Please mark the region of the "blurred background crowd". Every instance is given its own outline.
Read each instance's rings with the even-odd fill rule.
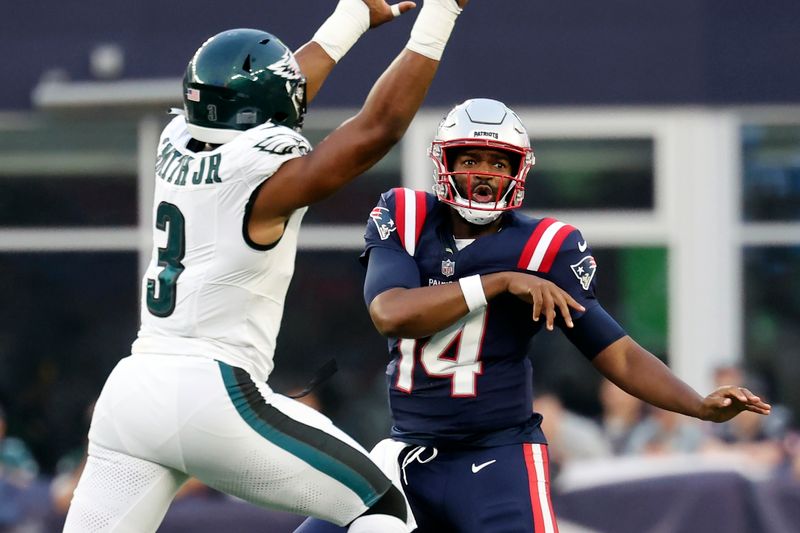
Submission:
[[[308,212],[279,342],[273,387],[281,393],[301,389],[320,366],[335,356],[341,370],[306,399],[369,448],[390,430],[384,389],[385,341],[374,331],[361,297],[363,272],[358,262],[365,220],[381,191],[400,185],[429,190],[432,168],[424,153],[442,111],[469,97],[500,99],[519,112],[531,135],[538,162],[528,179],[525,209],[534,216],[554,216],[580,227],[595,251],[599,299],[634,337],[703,394],[720,384],[744,384],[774,405],[770,417],[744,414],[723,425],[707,424],[647,407],[600,378],[561,334],[541,335],[533,344],[535,403],[550,442],[555,508],[567,531],[651,532],[791,532],[800,521],[800,205],[800,5],[796,1],[678,0],[549,3],[536,0],[474,0],[457,27],[423,109],[401,144],[363,178]],[[4,302],[0,309],[0,532],[39,533],[58,531],[83,462],[91,406],[115,361],[128,354],[138,326],[139,286],[143,263],[149,259],[151,172],[158,132],[167,119],[166,110],[180,103],[180,77],[191,52],[208,36],[230,27],[258,27],[275,33],[294,49],[304,43],[329,12],[329,2],[264,2],[195,0],[191,5],[143,0],[125,5],[88,0],[77,6],[49,1],[17,4],[0,22],[0,42],[7,74],[0,86],[0,281]],[[309,111],[305,133],[314,144],[353,111],[385,64],[406,41],[411,17],[367,34],[337,68]],[[260,524],[260,531],[291,531],[298,518],[247,506],[192,482],[181,492],[161,531],[234,531]],[[500,20],[507,30],[486,36],[484,22]]]
[[[557,512],[562,502],[568,510],[565,531],[641,531],[642,525],[598,527],[574,525],[569,519],[581,521],[584,513],[576,512],[571,497],[602,493],[637,481],[670,479],[689,484],[702,482],[703,491],[716,490],[724,508],[731,492],[740,491],[743,483],[752,491],[758,486],[779,487],[791,506],[800,494],[800,433],[792,423],[792,414],[786,406],[776,403],[769,418],[746,412],[724,424],[702,422],[649,406],[602,378],[597,387],[597,414],[592,416],[569,408],[569,390],[543,389],[536,396],[533,409],[544,417],[543,427],[549,441],[551,475]],[[42,470],[29,446],[20,438],[8,434],[5,414],[0,408],[0,531],[27,532],[59,531],[85,460],[85,447],[79,445],[58,458],[51,473]],[[229,515],[236,515],[241,526],[275,533],[290,532],[302,519],[286,513],[256,509],[191,479],[178,493],[176,501],[160,531],[215,531],[214,515],[222,512],[222,522],[233,528]],[[754,390],[766,390],[764,381],[738,366],[724,366],[715,370],[715,385],[740,383]],[[733,531],[791,531],[792,524],[771,526],[753,516],[739,517]],[[304,403],[336,418],[341,418],[324,399],[332,384],[325,385],[300,399]],[[708,513],[709,508],[699,508],[675,519],[674,528],[666,531],[702,531],[705,526],[692,513]],[[88,407],[82,428],[85,432],[92,406]],[[792,511],[776,524],[790,519],[797,511]],[[628,498],[626,505],[636,505],[636,498]],[[688,520],[695,524],[687,529]]]

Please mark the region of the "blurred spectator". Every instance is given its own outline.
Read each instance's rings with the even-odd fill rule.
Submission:
[[[706,434],[698,421],[673,412],[648,406],[646,415],[643,421],[633,428],[621,453],[628,455],[637,454],[648,455],[681,454],[698,452],[711,441],[712,437]]]
[[[608,457],[612,455],[611,445],[603,434],[601,428],[593,420],[575,413],[565,408],[558,396],[552,393],[544,393],[536,396],[533,407],[534,411],[542,415],[542,429],[548,441],[548,451],[550,462],[551,476],[555,477],[559,468],[574,460],[587,460]]]
[[[86,458],[85,453],[76,459],[73,455],[63,457],[58,463],[56,469],[56,474],[50,484],[50,491],[54,515],[62,520],[65,517],[76,485],[84,466]]]
[[[16,486],[23,487],[29,485],[36,477],[39,471],[39,466],[29,449],[22,440],[6,435],[7,427],[5,413],[2,406],[0,406],[0,480],[4,481]]]
[[[601,426],[606,438],[609,442],[614,455],[621,455],[626,448],[631,434],[636,426],[643,422],[645,415],[645,403],[624,391],[607,379],[602,379],[599,390],[599,400],[602,407]]]
[[[56,521],[63,520],[69,507],[73,493],[84,467],[86,459],[86,442],[61,456],[56,464],[54,476],[50,483],[50,491],[52,507],[52,512]],[[87,435],[94,407],[94,400],[83,410],[82,427],[82,434]]]
[[[29,495],[34,493],[38,487],[36,481],[39,468],[36,461],[26,445],[22,440],[6,435],[7,429],[6,416],[0,405],[0,531],[7,531],[16,532],[18,527],[27,527],[31,513],[35,515],[35,495],[32,499]]]
[[[791,432],[784,441],[786,450],[789,457],[788,466],[789,476],[800,484],[800,433],[795,432]]]

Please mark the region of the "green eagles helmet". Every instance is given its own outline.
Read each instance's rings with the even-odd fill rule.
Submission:
[[[208,39],[196,52],[189,63],[183,81],[183,100],[188,129],[194,139],[214,144],[220,144],[230,141],[243,131],[270,121],[300,131],[306,109],[305,87],[306,81],[292,53],[278,38],[264,31],[249,29],[235,29],[222,32]]]

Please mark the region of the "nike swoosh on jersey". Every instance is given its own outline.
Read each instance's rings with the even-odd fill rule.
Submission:
[[[474,463],[471,465],[471,469],[472,473],[477,473],[484,468],[496,462],[496,460],[491,460],[476,466]]]
[[[588,243],[584,240],[584,241],[578,243],[578,251],[582,253],[586,251],[588,247]]]

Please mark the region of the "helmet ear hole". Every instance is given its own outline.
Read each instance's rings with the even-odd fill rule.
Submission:
[[[251,55],[248,54],[242,66],[242,70],[246,71],[246,72],[250,73],[252,69],[251,62]]]

